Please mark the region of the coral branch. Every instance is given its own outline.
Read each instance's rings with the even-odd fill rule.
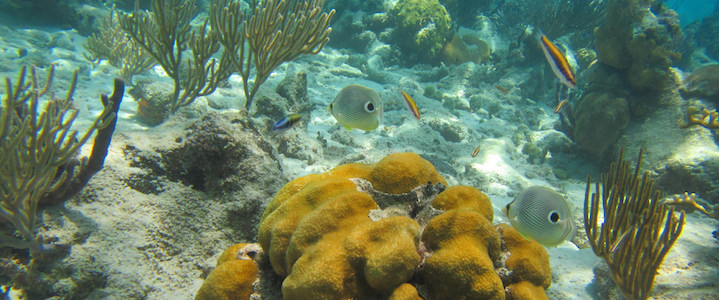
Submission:
[[[107,127],[114,118],[109,104],[85,133],[79,136],[77,131],[70,130],[77,113],[73,107],[72,98],[77,82],[78,72],[74,71],[72,82],[64,99],[50,99],[43,110],[39,110],[40,97],[47,92],[53,77],[53,66],[49,69],[45,85],[41,86],[35,68],[31,68],[29,76],[30,82],[26,83],[27,68],[23,67],[19,72],[18,81],[14,88],[10,79],[6,78],[6,94],[3,107],[0,112],[0,220],[11,224],[19,233],[19,237],[6,233],[0,234],[0,245],[22,249],[29,248],[32,254],[40,252],[43,248],[43,239],[35,234],[38,204],[43,195],[56,191],[68,180],[68,172],[62,172],[73,157],[95,131]]]
[[[325,1],[321,0],[287,1],[283,0],[273,0],[263,1],[253,6],[251,12],[246,12],[241,9],[238,1],[224,0],[212,6],[210,16],[212,26],[220,32],[220,41],[228,52],[234,57],[235,69],[241,75],[247,100],[245,105],[248,110],[251,106],[252,101],[259,88],[266,80],[274,69],[284,62],[291,61],[303,54],[317,54],[329,40],[330,28],[329,23],[335,12],[334,8],[328,13],[320,13]],[[256,71],[254,82],[249,83],[250,71],[253,66]]]
[[[585,228],[590,243],[596,255],[604,259],[612,272],[613,279],[627,298],[636,300],[647,298],[652,287],[654,278],[661,262],[681,233],[685,216],[683,212],[676,218],[673,209],[660,202],[660,192],[653,189],[653,181],[648,178],[648,172],[639,177],[642,155],[641,151],[633,175],[628,162],[623,161],[623,150],[617,162],[612,163],[610,172],[602,175],[602,182],[595,185],[596,191],[591,194],[591,178],[588,176],[584,206]],[[603,223],[599,224],[600,203],[603,209]]]
[[[700,108],[693,106],[689,106],[686,110],[686,114],[684,118],[678,121],[679,126],[682,128],[687,128],[693,125],[699,125],[709,129],[719,129],[719,113],[715,110],[711,111],[705,108]]]
[[[101,121],[102,127],[98,130],[89,159],[85,159],[81,162],[76,160],[70,161],[59,169],[62,172],[66,172],[70,174],[70,180],[65,181],[55,192],[45,194],[40,200],[39,204],[52,204],[61,203],[67,200],[79,192],[88,183],[92,176],[98,172],[103,168],[105,159],[108,153],[108,150],[117,121],[117,115],[124,92],[124,81],[116,77],[114,81],[114,90],[112,95],[109,99],[106,94],[101,96],[102,102],[106,109],[110,110]],[[81,165],[79,172],[72,177],[74,166]]]

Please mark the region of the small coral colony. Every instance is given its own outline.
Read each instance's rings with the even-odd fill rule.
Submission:
[[[245,1],[154,0],[150,1],[107,1],[108,11],[85,42],[86,58],[96,64],[106,60],[131,89],[137,105],[135,120],[151,127],[161,124],[199,97],[211,95],[233,75],[239,75],[244,92],[244,110],[252,117],[266,111],[258,91],[276,68],[303,55],[316,55],[326,46],[367,51],[372,43],[384,42],[392,49],[382,63],[409,67],[428,65],[444,70],[450,65],[475,64],[511,72],[511,63],[534,62],[539,70],[552,70],[543,86],[557,86],[552,105],[559,129],[592,158],[606,158],[627,127],[630,116],[649,103],[627,104],[627,95],[660,94],[674,80],[670,69],[682,58],[677,49],[681,32],[675,13],[661,1],[643,0],[514,1],[436,0],[363,1],[287,0]],[[450,185],[428,160],[413,153],[394,153],[373,164],[346,163],[325,172],[295,178],[278,191],[261,216],[256,243],[240,243],[227,249],[204,281],[194,299],[272,299],[279,293],[286,299],[546,299],[552,277],[547,249],[568,242],[591,250],[606,262],[618,289],[629,299],[648,299],[658,267],[682,231],[686,212],[695,211],[719,219],[719,208],[702,203],[694,193],[663,200],[649,175],[641,172],[642,153],[633,169],[621,153],[597,184],[587,178],[583,215],[577,215],[562,193],[549,186],[528,186],[501,210],[510,224],[493,225],[494,211],[488,196],[472,186]],[[6,246],[30,250],[31,255],[40,257],[50,243],[34,233],[35,212],[45,196],[17,186],[42,186],[43,194],[51,194],[71,176],[62,172],[81,162],[71,162],[71,155],[61,154],[50,164],[38,164],[36,158],[8,153],[31,153],[37,145],[37,100],[43,94],[34,69],[21,72],[16,86],[8,78],[2,112],[2,218],[19,233],[0,237]],[[420,122],[424,109],[415,98],[442,99],[447,97],[429,85],[422,96],[404,88],[396,88],[390,97],[362,84],[343,85],[326,108],[338,125],[357,134],[378,134],[392,103],[402,103],[407,110],[400,115],[411,122]],[[267,129],[278,136],[309,122],[310,104],[282,104]],[[709,65],[689,75],[681,93],[688,97],[716,97],[718,65]],[[719,112],[691,104],[678,126],[719,129]],[[171,88],[159,89],[146,82],[133,83],[133,77],[154,70],[160,68],[172,79]],[[96,129],[107,134],[106,124],[118,114],[106,111],[79,143],[70,141],[74,153]],[[63,102],[58,114],[73,114],[69,121],[57,123],[54,133],[64,137],[75,116],[71,105]],[[352,10],[378,11],[353,19],[374,30],[353,29]],[[510,97],[520,87],[496,84],[490,90]],[[362,69],[371,80],[383,78],[367,58]],[[35,5],[13,0],[5,5],[17,10],[31,9]],[[22,168],[33,169],[44,178],[19,177]],[[476,158],[484,149],[472,145],[465,154]],[[506,42],[485,33],[505,29]],[[507,42],[506,53],[499,54],[497,43]],[[52,121],[51,111],[45,111],[40,119]],[[48,141],[49,147],[68,147]],[[5,167],[12,161],[20,162],[16,167]],[[582,47],[575,52],[570,45]]]

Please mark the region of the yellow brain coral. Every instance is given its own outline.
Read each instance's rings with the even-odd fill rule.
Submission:
[[[218,259],[216,268],[210,273],[203,283],[195,297],[195,300],[219,300],[242,299],[248,299],[253,292],[253,284],[258,276],[258,267],[254,260],[250,257],[252,254],[260,251],[259,247],[255,244],[250,244],[240,243],[232,246],[225,250]]]
[[[387,193],[398,194],[406,193],[418,186],[439,182],[446,185],[446,182],[430,163],[413,153],[398,153],[391,155],[372,165],[350,164],[339,166],[324,174],[303,176],[292,181],[280,190],[268,206],[261,220],[258,239],[263,249],[267,252],[274,271],[285,278],[282,285],[283,296],[287,299],[326,299],[368,297],[378,295],[391,295],[395,289],[410,279],[420,262],[418,249],[421,226],[407,216],[396,216],[374,221],[369,218],[370,210],[379,208],[373,198],[365,193],[359,192],[350,178],[359,178],[369,181],[376,190]]]
[[[507,225],[499,225],[496,229],[491,222],[493,214],[488,197],[472,187],[456,186],[448,189],[438,195],[431,204],[435,207],[446,211],[430,220],[422,235],[422,239],[431,253],[419,270],[432,299],[539,299],[546,298],[545,290],[551,282],[548,253],[538,242],[525,240],[517,231]]]
[[[274,271],[282,277],[282,294],[285,299],[359,299],[378,297],[388,299],[421,299],[419,291],[425,291],[433,299],[504,299],[506,295],[522,298],[526,295],[545,296],[544,291],[549,285],[550,274],[547,253],[538,243],[525,240],[510,227],[495,228],[492,224],[493,208],[487,196],[473,187],[459,186],[436,190],[437,184],[446,186],[446,182],[429,162],[412,153],[396,153],[370,165],[356,163],[339,166],[323,174],[300,177],[290,182],[278,192],[262,216],[258,240],[268,257]],[[403,205],[395,206],[397,199],[413,202],[404,213],[374,214],[379,211],[402,210]],[[411,217],[433,216],[424,229]],[[369,192],[365,182],[372,183]]]

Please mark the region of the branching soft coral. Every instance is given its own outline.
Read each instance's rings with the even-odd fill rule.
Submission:
[[[678,121],[679,126],[682,128],[687,128],[693,125],[699,125],[709,129],[719,129],[719,113],[715,110],[709,110],[705,108],[700,108],[693,106],[689,106],[686,110],[686,114],[684,118]]]

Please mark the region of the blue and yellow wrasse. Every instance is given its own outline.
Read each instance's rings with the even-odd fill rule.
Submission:
[[[573,69],[569,63],[564,53],[541,32],[538,28],[535,32],[535,36],[537,41],[553,71],[560,81],[562,83],[571,89],[574,89],[576,85],[576,77]]]
[[[301,120],[302,116],[301,114],[293,113],[294,114],[290,114],[274,123],[272,127],[272,130],[282,130],[290,128],[292,126]]]
[[[421,115],[417,106],[413,99],[406,92],[402,91],[400,91],[403,100],[406,107],[411,114],[418,120],[420,119]]]

